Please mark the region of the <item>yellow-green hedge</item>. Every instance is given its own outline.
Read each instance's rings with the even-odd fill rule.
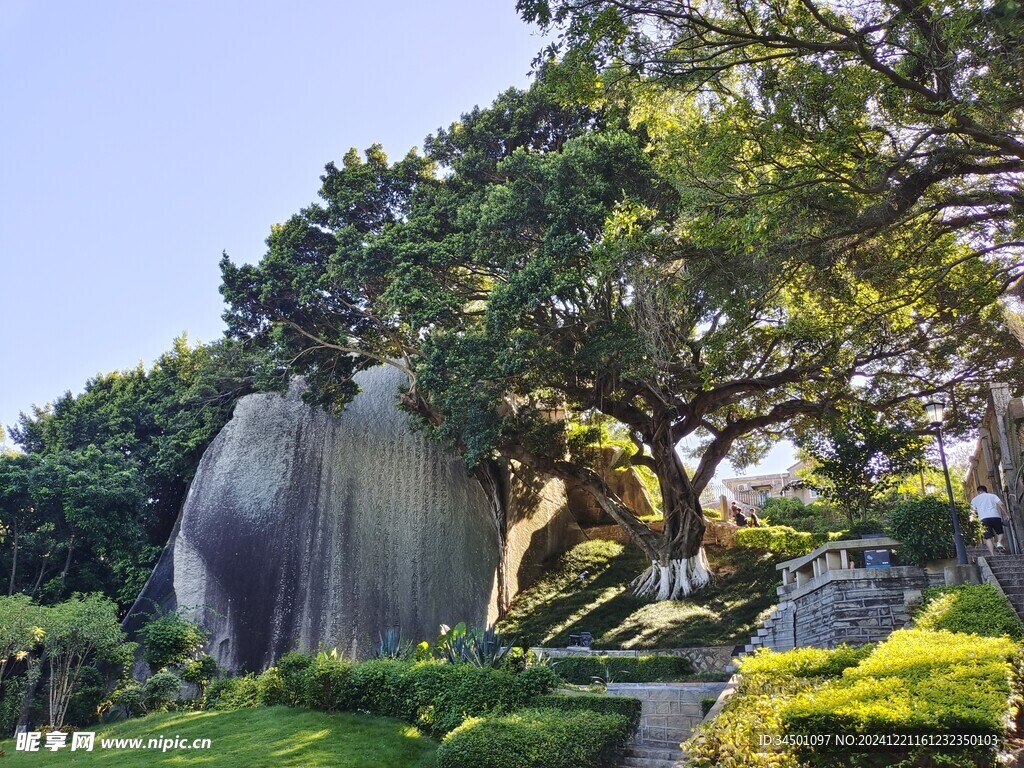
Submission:
[[[505,715],[469,719],[445,737],[436,753],[436,765],[441,768],[615,768],[622,749],[632,730],[632,724],[622,715],[583,710],[573,712],[550,709],[527,709]]]

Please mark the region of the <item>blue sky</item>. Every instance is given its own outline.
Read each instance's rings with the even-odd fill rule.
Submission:
[[[0,424],[11,425],[21,410],[79,388],[95,373],[150,363],[182,332],[204,342],[222,335],[217,261],[224,250],[236,261],[259,259],[269,229],[314,199],[322,166],[354,146],[362,149],[379,140],[393,157],[421,144],[425,135],[510,86],[527,84],[531,60],[545,42],[515,15],[513,0],[351,1],[142,3],[112,0],[96,3],[1,0],[0,5],[0,297]]]
[[[322,166],[353,146],[364,148],[378,140],[395,157],[420,144],[425,135],[512,85],[523,85],[542,39],[516,16],[513,0],[463,0],[352,2],[202,2],[144,3],[110,0],[96,3],[1,0],[0,11],[0,304],[4,325],[0,340],[0,423],[9,424],[33,402],[43,403],[70,389],[77,391],[95,373],[151,362],[183,331],[199,341],[217,338],[222,330],[217,260],[224,249],[236,260],[258,260],[269,228],[314,199]]]

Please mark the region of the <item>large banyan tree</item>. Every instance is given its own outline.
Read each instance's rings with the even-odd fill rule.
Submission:
[[[426,140],[425,150],[390,164],[379,146],[327,166],[318,202],[272,230],[266,255],[256,266],[221,262],[230,334],[273,348],[306,378],[313,399],[336,409],[353,395],[352,373],[369,365],[394,365],[408,376],[402,401],[432,436],[463,456],[491,490],[498,521],[502,514],[501,465],[511,460],[584,488],[648,556],[652,566],[635,582],[638,593],[662,599],[683,597],[709,581],[700,495],[727,454],[754,456],[793,425],[851,401],[882,410],[940,390],[965,396],[1008,364],[998,297],[1014,279],[1011,268],[996,257],[975,259],[956,238],[921,227],[873,233],[836,248],[810,248],[815,221],[830,221],[827,205],[798,221],[760,219],[672,173],[672,149],[651,141],[656,119],[676,120],[649,104],[647,119],[630,119],[631,105],[607,103],[577,106],[551,96],[550,80],[543,77],[527,92],[511,91]],[[576,448],[561,413],[600,414],[622,426],[636,444],[631,463],[651,468],[659,480],[665,527],[658,532],[633,515]],[[678,446],[687,437],[700,442],[692,470],[684,466]],[[730,150],[703,135],[697,122],[688,138],[723,156]],[[831,207],[858,206],[857,199],[836,199]]]

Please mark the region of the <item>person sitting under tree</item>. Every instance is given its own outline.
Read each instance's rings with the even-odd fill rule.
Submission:
[[[1007,512],[1006,508],[999,496],[989,492],[986,486],[978,485],[978,493],[970,502],[972,510],[976,513],[984,527],[983,538],[991,556],[997,551],[1006,552],[1003,544],[1004,534],[1003,517]]]
[[[732,510],[732,518],[736,526],[743,527],[747,525],[747,519],[739,505],[733,503]]]

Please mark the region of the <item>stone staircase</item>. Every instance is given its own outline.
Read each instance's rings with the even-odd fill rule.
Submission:
[[[620,768],[678,768],[684,764],[685,755],[677,744],[672,748],[661,748],[653,746],[634,746],[626,747],[623,758],[619,762]]]
[[[762,647],[775,647],[770,639],[774,634],[772,630],[779,619],[779,612],[780,606],[776,605],[766,621],[758,628],[756,633],[751,637],[749,642],[745,646],[739,658],[753,652]]]
[[[981,555],[1001,589],[1004,593],[1017,614],[1024,619],[1024,555],[1000,554],[990,556],[986,549]]]
[[[620,768],[680,768],[685,762],[685,755],[680,744],[689,738],[703,718],[701,703],[704,698],[718,698],[727,683],[709,683],[694,684],[652,683],[648,684],[608,684],[607,694],[637,697],[642,705],[640,724],[634,739],[627,747],[619,764]]]

